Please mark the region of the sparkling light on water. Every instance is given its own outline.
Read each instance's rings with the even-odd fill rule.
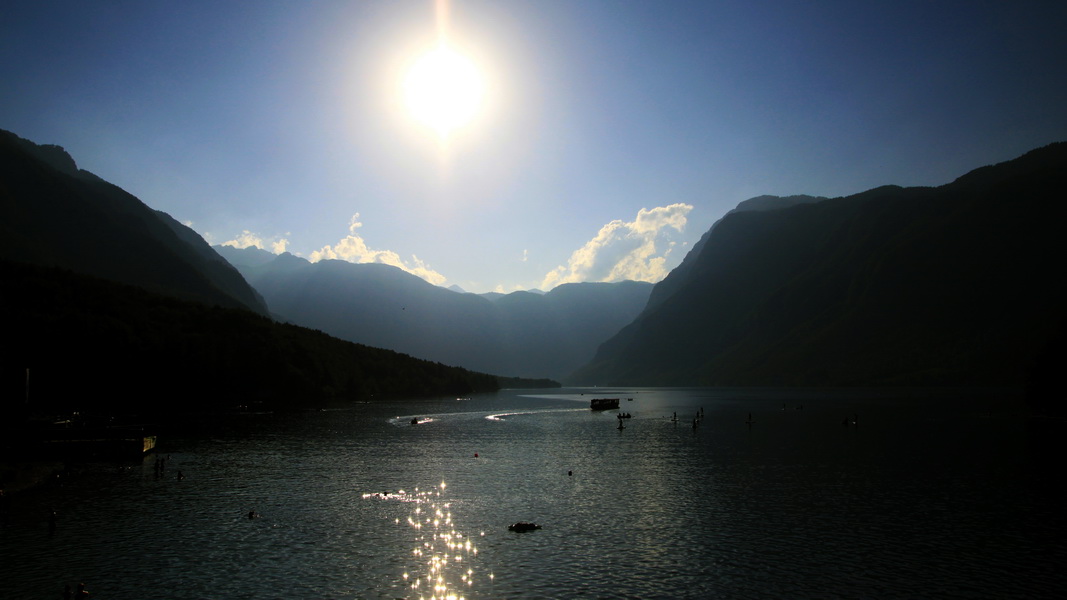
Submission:
[[[402,581],[422,600],[463,600],[466,592],[474,587],[478,574],[474,563],[478,550],[469,537],[456,528],[451,510],[451,504],[444,495],[447,485],[443,480],[437,487],[423,491],[416,487],[414,493],[364,493],[362,498],[410,503],[412,507],[405,520],[410,529],[412,548],[410,554],[411,564],[401,574]],[[486,576],[491,581],[495,576],[491,573]],[[395,522],[399,524],[401,519],[395,518]]]

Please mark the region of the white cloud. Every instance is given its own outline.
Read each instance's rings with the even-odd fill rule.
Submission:
[[[669,240],[670,230],[683,231],[689,212],[693,209],[692,205],[678,203],[667,206],[650,209],[641,208],[634,222],[613,221],[603,226],[596,236],[572,254],[566,266],[560,266],[546,274],[541,287],[547,291],[563,283],[590,281],[609,282],[627,280],[657,282],[667,276],[666,261],[675,244]],[[665,245],[665,250],[659,250]]]
[[[285,252],[289,244],[289,240],[285,238],[274,237],[266,238],[246,230],[231,240],[224,242],[221,245],[239,248],[255,247],[260,249],[269,251],[275,254],[281,254]]]
[[[326,245],[320,250],[312,252],[309,257],[310,262],[317,262],[326,259],[332,259],[343,260],[354,263],[380,263],[394,266],[417,276],[435,285],[442,285],[447,281],[446,277],[435,271],[427,264],[416,256],[412,255],[412,261],[403,261],[396,252],[389,250],[375,250],[368,247],[364,239],[355,232],[363,225],[359,220],[359,213],[355,213],[349,222],[349,235],[339,241],[334,246]]]

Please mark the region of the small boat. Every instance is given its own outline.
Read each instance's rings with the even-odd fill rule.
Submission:
[[[541,526],[530,522],[517,522],[513,524],[508,526],[509,531],[522,532],[535,530],[537,529],[541,529]]]
[[[619,398],[595,398],[591,400],[590,407],[593,410],[600,410],[615,409],[619,408]]]
[[[415,425],[419,424],[419,421],[417,417],[413,417],[410,422],[411,425]]]

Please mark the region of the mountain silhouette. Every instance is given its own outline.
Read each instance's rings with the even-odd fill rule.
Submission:
[[[659,283],[652,290],[646,311],[659,306],[662,301],[672,295],[688,278],[688,274],[700,253],[707,240],[726,216],[742,212],[752,212],[776,210],[800,204],[808,204],[823,201],[827,198],[804,195],[798,195],[783,197],[768,195],[763,195],[740,202],[735,208],[729,211],[709,228],[695,244],[679,266],[675,268]]]
[[[741,203],[706,232],[678,267],[656,286],[638,282],[565,284],[546,293],[476,294],[435,286],[393,266],[328,260],[312,263],[294,255],[207,245],[194,231],[78,166],[61,147],[30,142],[0,130],[0,259],[11,263],[63,269],[186,301],[268,315],[350,341],[484,373],[527,378],[555,378],[582,385],[714,385],[805,386],[960,385],[1049,387],[1049,368],[1063,352],[1066,250],[1059,230],[1067,211],[1061,198],[1067,183],[1067,143],[1052,144],[1005,163],[979,168],[942,187],[882,187],[842,198],[760,196]],[[298,387],[352,391],[371,389],[347,375],[329,375],[302,364]],[[121,341],[134,335],[111,316],[95,320],[73,311],[85,341],[102,322],[124,352],[137,354]],[[26,275],[49,303],[61,304],[41,282],[52,275]],[[10,286],[4,299],[26,309]],[[62,344],[62,327],[48,333]],[[57,322],[30,310],[52,328]],[[97,295],[130,293],[121,287]],[[166,343],[152,333],[150,346]]]
[[[257,409],[282,410],[313,408],[345,401],[448,395],[497,390],[502,385],[529,387],[549,382],[513,381],[341,340],[307,328],[283,324],[241,308],[224,308],[153,293],[144,289],[58,269],[0,260],[0,325],[5,333],[5,359],[0,371],[0,433],[18,436],[24,417],[54,411],[101,415],[161,415]]]
[[[193,231],[113,185],[79,168],[60,146],[38,145],[0,130],[0,327],[5,333],[5,361],[0,366],[0,422],[6,448],[17,448],[26,417],[57,411],[105,414],[167,415],[192,411],[247,410],[250,406],[286,410],[319,407],[331,402],[494,391],[502,385],[529,387],[559,384],[548,381],[517,380],[445,365],[333,338],[321,332],[268,319],[265,303],[234,268]],[[32,395],[27,383],[33,371]]]
[[[36,144],[0,129],[0,258],[48,267],[60,267],[80,273],[132,285],[174,297],[227,307],[244,308],[266,315],[266,305],[246,281],[197,234],[164,213],[152,209],[132,195],[86,171],[78,169],[74,160],[59,146]]]
[[[762,211],[741,211],[725,216],[653,292],[648,307],[637,319],[600,347],[594,359],[566,379],[573,383],[611,385],[777,385],[788,386],[923,385],[1023,385],[1030,364],[1062,322],[1067,301],[1064,276],[1067,254],[1062,238],[1067,184],[1067,143],[1058,143],[1033,151],[1017,159],[970,172],[951,183],[935,188],[880,187],[856,195]]]

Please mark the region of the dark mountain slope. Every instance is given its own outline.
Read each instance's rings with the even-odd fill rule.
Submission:
[[[330,401],[441,394],[458,395],[498,389],[498,378],[343,341],[309,329],[277,323],[243,309],[226,309],[154,294],[138,288],[60,270],[0,260],[0,324],[5,332],[5,363],[0,368],[0,420],[30,412],[61,410],[146,414],[228,409],[257,401],[276,409],[316,407]],[[32,372],[30,406],[25,405],[23,386],[27,366]]]
[[[73,160],[58,146],[38,146],[9,132],[0,131],[0,258],[46,266],[56,266],[178,297],[228,307],[241,307],[265,314],[266,306],[235,269],[227,264],[196,234],[167,216],[147,207],[137,198],[85,171],[78,170]]]
[[[690,269],[709,238],[723,219],[730,215],[742,212],[762,212],[781,209],[800,204],[810,204],[824,200],[827,198],[802,195],[783,197],[765,195],[752,198],[741,202],[717,221],[705,232],[679,265],[674,269],[660,282],[653,289],[649,299],[648,309],[655,308],[664,300],[674,294],[678,287],[683,285],[688,278]]]
[[[940,188],[881,187],[858,195],[767,212],[730,214],[712,231],[674,292],[601,347],[594,361],[576,373],[573,379],[583,383],[661,385],[882,385],[889,384],[1022,385],[1030,360],[1062,319],[1067,301],[1063,274],[1067,256],[1059,229],[1067,211],[1062,200],[1067,181],[1067,144],[1055,144],[1010,162],[978,170]]]

